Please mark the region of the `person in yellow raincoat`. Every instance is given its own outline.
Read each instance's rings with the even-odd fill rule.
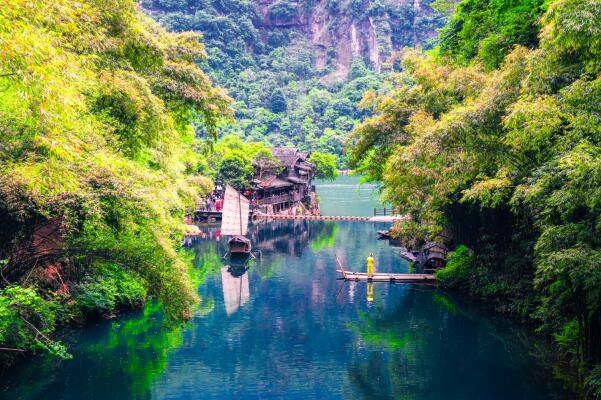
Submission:
[[[367,258],[367,271],[368,277],[372,277],[374,273],[374,262],[373,253],[370,253],[368,257]]]

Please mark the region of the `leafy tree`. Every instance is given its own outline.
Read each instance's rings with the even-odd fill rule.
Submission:
[[[262,148],[256,152],[253,158],[252,163],[255,168],[257,172],[256,176],[261,180],[266,174],[271,175],[278,175],[282,171],[283,167],[281,163],[278,159],[274,158],[270,150],[265,148]]]
[[[332,154],[323,153],[317,152],[312,152],[309,161],[315,165],[316,169],[316,177],[322,179],[330,180],[334,180],[338,176],[338,172],[336,168],[337,160],[336,155]]]
[[[497,302],[498,307],[538,322],[541,330],[553,334],[564,351],[585,375],[591,392],[601,396],[597,382],[601,360],[601,327],[599,258],[601,251],[599,220],[601,200],[599,196],[600,172],[601,93],[599,51],[601,10],[595,2],[575,0],[499,2],[491,3],[465,0],[457,4],[456,11],[442,35],[439,48],[426,55],[411,50],[403,55],[403,71],[394,78],[394,88],[384,96],[371,92],[361,102],[375,113],[356,127],[351,139],[350,163],[384,184],[383,196],[410,217],[396,227],[400,233],[430,239],[449,235],[473,249],[473,257],[462,246],[454,253],[447,271],[439,273],[442,281]]]
[[[223,182],[230,185],[237,190],[241,191],[249,187],[253,172],[251,163],[248,160],[241,156],[236,154],[228,154],[221,159],[218,170],[217,178]]]
[[[501,64],[504,58],[511,50],[514,44],[519,44],[531,47],[538,43],[538,28],[537,21],[545,6],[545,0],[493,1],[463,0],[456,5],[449,24],[440,33],[440,51],[451,56],[460,62],[465,63],[474,58],[481,60],[488,69],[496,68]]]
[[[280,113],[285,112],[287,108],[286,101],[283,91],[280,89],[276,89],[271,95],[269,99],[270,107],[271,111],[275,113]]]
[[[197,132],[211,142],[217,135],[217,125],[230,118],[229,98],[196,64],[207,58],[198,33],[169,33],[138,11],[135,2],[92,0],[82,3],[69,0],[23,2],[16,0],[4,1],[0,15],[0,42],[4,43],[0,65],[0,223],[12,227],[0,251],[0,259],[7,259],[0,284],[1,317],[13,336],[11,342],[29,351],[44,347],[52,352],[62,352],[48,337],[58,321],[67,322],[81,317],[80,311],[109,313],[120,307],[131,307],[146,300],[147,295],[158,299],[172,318],[186,319],[198,297],[188,278],[186,259],[180,252],[182,218],[202,190],[197,172],[204,161],[198,152]],[[31,334],[29,322],[43,335]],[[17,286],[27,276],[28,289]],[[110,274],[101,266],[111,264]]]

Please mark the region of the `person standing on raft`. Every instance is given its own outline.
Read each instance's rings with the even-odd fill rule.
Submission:
[[[373,277],[374,271],[374,262],[373,253],[370,252],[368,257],[367,258],[367,270],[368,278],[369,278]]]

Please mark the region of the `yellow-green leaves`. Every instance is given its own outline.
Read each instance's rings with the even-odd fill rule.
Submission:
[[[41,217],[59,221],[68,263],[81,263],[83,271],[95,257],[109,260],[126,269],[135,270],[147,282],[150,293],[160,298],[174,317],[186,316],[196,297],[187,279],[187,267],[175,250],[180,244],[182,216],[201,190],[208,190],[208,181],[197,176],[201,157],[193,151],[196,145],[195,129],[203,129],[215,137],[218,121],[230,115],[230,100],[221,89],[215,87],[195,63],[206,56],[198,35],[168,33],[139,12],[134,0],[4,0],[0,9],[0,76],[0,117],[0,206],[5,214],[14,217],[23,227]]]
[[[572,56],[578,58],[583,62],[590,73],[597,74],[601,69],[601,0],[557,0],[550,3],[548,12],[543,17],[544,26],[541,33],[541,44],[543,48],[548,48],[555,57]]]

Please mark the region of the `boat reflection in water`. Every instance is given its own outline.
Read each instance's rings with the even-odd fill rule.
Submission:
[[[248,263],[250,258],[250,254],[232,254],[228,259],[228,265],[221,267],[221,275],[224,303],[227,315],[231,315],[248,302],[250,296],[248,274]]]

